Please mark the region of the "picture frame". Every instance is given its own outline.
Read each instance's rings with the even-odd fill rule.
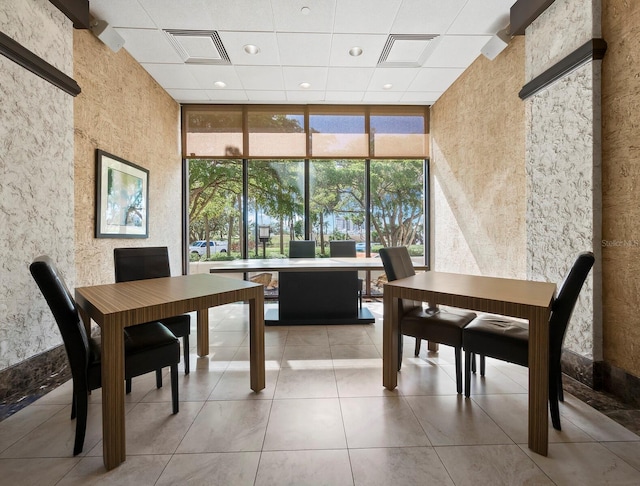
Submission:
[[[149,228],[148,208],[149,196],[148,192],[149,176],[149,170],[97,148],[96,153],[96,175],[95,234],[96,238],[148,238]]]

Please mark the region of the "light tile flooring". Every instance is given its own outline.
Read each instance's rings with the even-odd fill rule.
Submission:
[[[456,394],[452,349],[442,345],[439,352],[413,356],[413,339],[407,339],[398,389],[390,393],[381,386],[382,306],[374,303],[369,306],[378,318],[373,326],[268,327],[266,331],[267,389],[256,395],[249,390],[247,308],[239,303],[211,310],[211,354],[199,359],[192,348],[190,376],[180,375],[180,413],[170,414],[170,386],[155,390],[153,373],[134,380],[133,391],[126,399],[127,461],[113,471],[106,472],[102,463],[100,392],[92,393],[84,455],[72,457],[75,422],[69,419],[71,383],[64,385],[0,423],[0,484],[12,485],[133,484],[137,485],[418,485],[492,485],[547,484],[569,485],[640,484],[640,437],[568,394],[561,408],[563,431],[549,430],[549,457],[538,456],[527,448],[527,369],[488,359],[486,377],[473,376],[471,400]]]

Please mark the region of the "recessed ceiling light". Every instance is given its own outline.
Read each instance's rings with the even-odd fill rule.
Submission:
[[[217,88],[224,88],[226,87],[226,83],[222,81],[218,81],[214,83],[214,86]]]
[[[383,89],[388,90],[392,88],[394,86],[390,83],[388,83],[383,85]]]
[[[259,47],[255,45],[251,44],[248,44],[243,46],[243,48],[246,53],[252,55],[258,54],[260,51]]]
[[[305,89],[309,89],[311,86],[312,85],[308,82],[301,82],[299,85],[300,88]]]
[[[303,15],[309,15],[311,10],[309,7],[305,6],[306,7],[302,7],[301,10],[300,10]]]
[[[363,54],[363,50],[361,47],[355,46],[349,50],[349,54],[354,57],[357,57]]]

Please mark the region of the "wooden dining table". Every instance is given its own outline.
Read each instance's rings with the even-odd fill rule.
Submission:
[[[383,386],[392,391],[397,385],[397,375],[399,327],[399,299],[405,299],[426,302],[431,306],[442,305],[525,319],[529,320],[529,362],[528,447],[536,453],[546,456],[548,449],[548,413],[549,319],[557,285],[552,283],[448,273],[428,271],[384,284],[383,309]]]
[[[97,323],[101,331],[103,451],[104,464],[107,470],[113,469],[126,460],[124,397],[124,328],[189,312],[197,311],[197,345],[198,355],[205,356],[209,353],[209,343],[208,308],[240,301],[248,301],[250,312],[250,388],[257,392],[265,388],[264,329],[264,294],[262,285],[235,279],[206,274],[191,275],[152,279],[76,288],[74,297],[89,333],[91,319]]]

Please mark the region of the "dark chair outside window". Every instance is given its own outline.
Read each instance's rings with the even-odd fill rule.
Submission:
[[[402,335],[416,337],[415,356],[419,355],[421,339],[433,342],[453,346],[455,353],[456,381],[457,392],[462,394],[462,368],[461,364],[462,332],[463,328],[476,317],[475,313],[456,309],[432,308],[425,309],[421,302],[403,299],[400,304],[400,315],[399,330],[398,371],[401,367],[402,355]],[[388,281],[392,281],[416,275],[407,247],[390,247],[383,248],[379,251]]]
[[[357,257],[356,246],[356,242],[353,240],[335,240],[330,242],[330,256],[338,258],[353,258]],[[358,296],[359,308],[362,309],[362,298],[364,283],[363,279],[358,278]]]
[[[470,397],[470,376],[474,359],[472,353],[480,355],[480,372],[484,375],[484,357],[486,356],[528,367],[528,353],[529,331],[528,325],[502,316],[481,316],[470,323],[463,331],[463,346],[465,350],[465,396]],[[561,361],[562,345],[567,327],[581,289],[594,263],[594,255],[590,252],[584,252],[579,254],[561,286],[554,301],[549,322],[549,401],[553,426],[556,430],[561,430],[558,399],[562,400],[562,382]]]
[[[168,251],[167,247],[139,247],[135,248],[114,248],[114,258],[115,282],[123,282],[153,278],[171,277]],[[189,314],[184,314],[160,320],[176,337],[183,339],[183,349],[185,374],[189,374],[190,370],[189,361],[189,337],[191,325]],[[127,383],[128,391],[130,391],[131,384]],[[157,378],[161,384],[161,373]]]
[[[74,456],[82,452],[85,438],[88,408],[88,392],[101,387],[101,347],[99,338],[89,337],[74,300],[56,266],[48,256],[40,256],[31,263],[30,271],[49,306],[60,330],[71,369],[73,387],[71,420],[77,417],[74,448]],[[180,358],[180,347],[177,338],[164,326],[157,321],[128,327],[124,331],[125,376],[126,380],[169,366],[171,370],[171,381],[173,414],[178,413],[178,373],[177,368]]]
[[[315,241],[311,240],[290,240],[289,245],[289,258],[315,258],[315,252],[316,246]]]

